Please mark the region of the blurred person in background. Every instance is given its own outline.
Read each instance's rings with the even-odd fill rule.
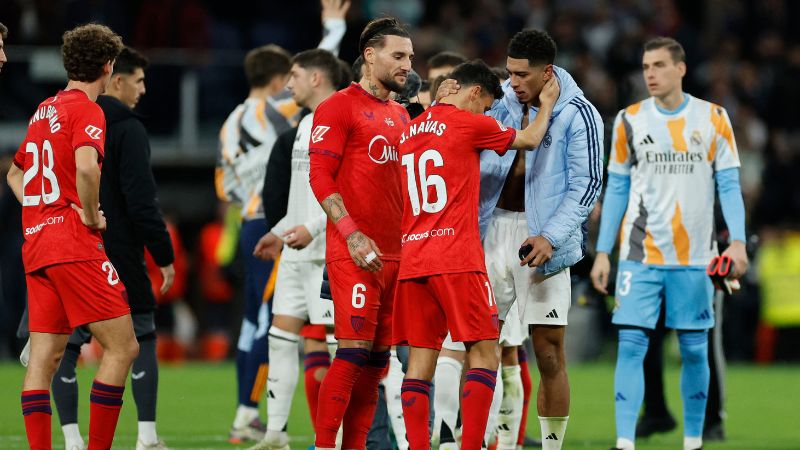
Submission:
[[[99,96],[97,102],[105,113],[107,127],[105,148],[100,187],[100,199],[108,224],[103,236],[106,252],[127,291],[136,337],[141,350],[132,367],[131,383],[138,416],[137,450],[153,449],[158,450],[167,448],[156,433],[156,411],[158,384],[158,367],[156,353],[155,315],[156,301],[145,264],[145,248],[159,267],[160,280],[152,280],[162,296],[172,287],[175,274],[172,243],[158,205],[156,184],[152,174],[149,139],[140,117],[133,110],[146,91],[144,71],[148,64],[147,59],[133,48],[125,47],[116,59],[113,75],[104,95]],[[78,425],[78,385],[76,379],[76,367],[82,344],[88,342],[91,336],[87,331],[79,328],[71,335],[63,358],[52,384],[54,399],[58,410],[67,449],[82,448],[83,442]]]
[[[739,160],[730,120],[724,108],[689,95],[683,91],[682,80],[686,73],[685,53],[681,44],[671,38],[659,37],[645,43],[641,71],[651,97],[619,112],[614,123],[608,181],[597,247],[598,252],[591,274],[594,287],[605,295],[610,271],[609,257],[622,222],[620,260],[616,284],[616,306],[612,322],[619,327],[619,345],[615,375],[616,449],[634,450],[636,424],[644,394],[643,362],[649,346],[649,337],[657,322],[662,303],[665,309],[665,326],[677,330],[682,359],[681,392],[684,408],[684,450],[702,449],[703,426],[709,392],[708,331],[715,323],[712,301],[714,288],[704,269],[718,253],[713,236],[713,210],[715,190],[719,192],[720,204],[732,240],[723,254],[733,260],[731,278],[740,278],[746,271],[749,263],[745,248],[744,206],[739,181]]]
[[[427,60],[427,67],[428,71],[427,76],[428,81],[431,82],[439,76],[448,74],[458,65],[467,61],[467,58],[463,55],[459,53],[451,51],[443,51],[434,55]],[[435,90],[431,92],[436,92]]]

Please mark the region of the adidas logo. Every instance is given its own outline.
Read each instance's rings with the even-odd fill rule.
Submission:
[[[551,433],[544,439],[547,440],[558,440],[558,438],[555,433]]]
[[[268,390],[268,398],[270,398],[275,399],[276,397],[272,390]]]
[[[700,391],[695,394],[691,396],[690,395],[690,399],[695,400],[702,400],[707,399],[707,397],[705,393],[701,391]]]
[[[639,144],[640,146],[650,144],[654,144],[654,140],[652,138],[648,133],[643,140],[639,142]]]
[[[544,317],[554,319],[560,318],[559,317],[555,309],[554,309]]]
[[[700,314],[696,317],[696,320],[707,320],[711,318],[711,316],[708,310],[706,309]]]
[[[625,401],[627,400],[625,396],[619,392],[617,392],[615,397],[615,401]]]
[[[502,424],[497,427],[498,430],[506,431],[510,431],[510,428],[508,424]]]
[[[329,311],[325,311],[324,315],[323,313],[323,318],[331,318],[332,316],[331,312]]]

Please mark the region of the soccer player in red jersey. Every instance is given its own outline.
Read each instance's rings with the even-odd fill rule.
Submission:
[[[28,441],[32,449],[51,449],[51,414],[49,387],[74,327],[87,326],[103,347],[104,353],[91,390],[89,450],[110,449],[121,406],[125,380],[138,349],[124,287],[106,255],[100,233],[105,227],[105,219],[99,207],[100,164],[103,160],[106,122],[102,110],[95,102],[109,82],[115,59],[123,47],[121,38],[104,25],[88,24],[64,33],[62,54],[69,81],[66,88],[40,104],[30,120],[27,134],[16,155],[7,177],[9,185],[23,206],[23,259],[27,280],[31,350],[21,398]]]
[[[410,120],[405,108],[390,99],[392,92],[401,92],[411,68],[413,49],[408,33],[395,19],[384,18],[371,21],[362,32],[359,44],[365,63],[362,80],[334,94],[321,104],[315,112],[310,143],[310,184],[328,217],[326,260],[334,304],[335,335],[339,343],[336,355],[320,389],[315,446],[320,449],[334,449],[337,430],[343,423],[342,449],[363,449],[374,414],[378,394],[377,387],[387,368],[392,335],[391,320],[400,255],[400,227],[402,204],[397,148],[400,132]]]
[[[533,122],[523,130],[509,129],[484,113],[503,95],[498,78],[483,61],[472,61],[457,66],[450,75],[461,87],[457,94],[448,95],[410,123],[401,136],[399,150],[403,173],[404,203],[402,225],[402,251],[394,321],[394,344],[410,344],[410,357],[401,392],[404,417],[411,450],[429,449],[429,392],[439,352],[449,329],[453,340],[466,343],[468,365],[461,404],[463,429],[461,449],[477,450],[481,448],[496,381],[496,372],[499,362],[497,354],[499,331],[498,310],[486,272],[484,254],[478,227],[478,203],[480,187],[480,151],[487,149],[502,154],[508,149],[535,149],[545,134],[559,90],[553,77],[541,92],[542,109]]]

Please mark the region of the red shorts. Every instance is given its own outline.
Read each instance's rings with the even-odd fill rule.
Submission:
[[[326,341],[326,329],[325,325],[305,324],[301,329],[300,335],[303,337],[320,341]],[[326,300],[317,300],[320,301],[328,301]]]
[[[484,340],[495,340],[499,338],[498,311],[492,290],[486,274],[476,272],[435,275],[399,281],[398,285],[394,324],[394,345],[408,345],[425,348],[440,349],[449,329],[453,341],[462,342],[474,342]]]
[[[115,269],[109,261],[93,260],[57,264],[26,274],[29,314],[29,327],[31,332],[38,332],[58,334],[71,334],[74,328],[86,324],[118,317],[130,314],[126,291]]]
[[[399,261],[383,261],[383,269],[374,273],[359,268],[350,260],[341,260],[327,264],[331,290],[334,303],[335,335],[336,339],[363,340],[372,341],[376,345],[390,345],[392,340],[392,316],[399,265]]]

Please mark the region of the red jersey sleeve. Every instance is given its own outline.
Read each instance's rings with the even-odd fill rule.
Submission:
[[[309,145],[310,169],[310,184],[317,200],[321,202],[326,198],[339,190],[336,184],[335,179],[344,154],[348,136],[350,131],[350,124],[348,119],[349,109],[347,101],[342,94],[337,93],[319,105],[314,114],[312,129]]]
[[[22,143],[15,154],[13,162],[20,170],[24,170],[24,168],[26,153],[25,148],[27,144],[27,140],[22,142]]]
[[[73,150],[77,150],[79,147],[88,146],[95,148],[98,153],[98,162],[101,162],[104,156],[104,146],[106,130],[106,123],[104,114],[100,106],[93,102],[75,110],[72,122],[72,130],[71,145]]]
[[[502,156],[510,147],[516,137],[516,130],[512,128],[508,128],[492,117],[469,113],[470,118],[464,121],[468,126],[471,131],[475,148],[493,150]]]

